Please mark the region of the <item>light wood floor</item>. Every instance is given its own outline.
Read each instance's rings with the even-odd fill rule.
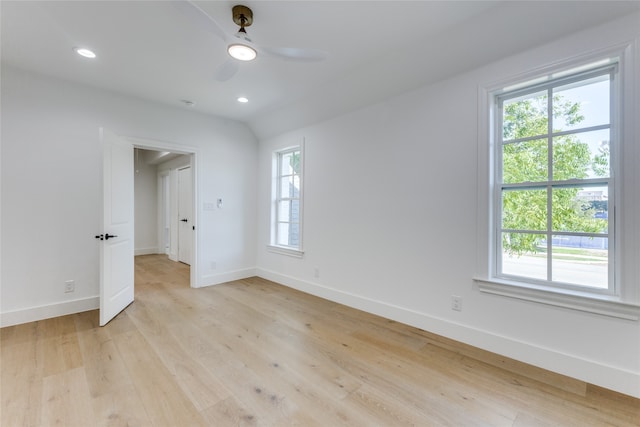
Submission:
[[[246,425],[355,426],[565,426],[640,425],[640,401],[483,352],[414,328],[336,304],[257,278],[248,279],[202,289],[188,288],[188,267],[155,255],[136,258],[136,301],[103,329],[98,326],[98,311],[94,311],[1,329],[1,426],[242,426]]]

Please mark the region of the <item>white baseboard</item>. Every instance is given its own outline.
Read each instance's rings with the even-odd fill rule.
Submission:
[[[99,296],[86,298],[34,307],[18,310],[0,313],[0,327],[4,327],[41,320],[92,310],[99,308]]]
[[[134,256],[145,255],[158,254],[163,253],[156,247],[152,247],[148,248],[136,248],[134,251]]]
[[[625,394],[640,398],[640,373],[621,369],[535,345],[454,322],[409,309],[345,292],[257,267],[255,275],[310,294],[390,319],[488,351],[563,375]]]
[[[256,268],[246,268],[248,269],[243,269],[226,272],[218,274],[214,274],[202,276],[199,281],[198,287],[203,287],[215,285],[224,283],[236,280],[246,279],[247,278],[256,276]]]
[[[0,327],[4,327],[62,316],[92,310],[99,308],[99,296],[86,298],[34,307],[0,313]],[[204,276],[199,280],[199,287],[211,286],[235,280],[239,280],[255,276],[256,274],[255,268],[249,268],[217,274]]]

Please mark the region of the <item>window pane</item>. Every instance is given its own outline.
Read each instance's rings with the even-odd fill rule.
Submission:
[[[608,188],[606,187],[582,187],[554,188],[552,191],[552,231],[586,232],[593,233],[606,233],[608,228]]]
[[[608,287],[608,238],[595,238],[572,236],[553,236],[552,247],[552,280],[566,283],[605,289]]]
[[[546,248],[544,244],[544,235],[531,234],[525,233],[502,233],[502,244],[503,248],[502,257],[502,273],[508,275],[513,275],[543,280],[547,280],[547,265]]]
[[[503,140],[505,141],[545,134],[548,133],[547,96],[547,92],[543,91],[536,93],[527,95],[524,97],[505,100],[503,104]]]
[[[290,221],[295,223],[299,222],[300,216],[300,201],[297,199],[295,199],[291,201],[290,212]]]
[[[299,228],[300,230],[299,224],[295,223],[291,223],[289,227],[289,246],[299,247]]]
[[[288,223],[280,223],[276,226],[278,227],[277,234],[277,244],[279,245],[283,245],[287,246],[289,241],[289,234],[290,224]]]
[[[295,176],[289,176],[280,178],[280,198],[295,198],[299,196],[299,177]]]
[[[299,200],[296,199],[292,200],[283,200],[278,202],[278,221],[283,222],[299,222],[300,217]]]
[[[539,182],[548,180],[548,144],[546,139],[542,140],[534,140],[517,143],[504,144],[503,149],[503,183]]]
[[[291,166],[292,160],[292,153],[285,153],[281,155],[280,169],[279,174],[282,175],[288,175],[292,174],[293,171]]]
[[[299,150],[294,152],[288,152],[281,155],[280,169],[279,174],[282,175],[290,175],[296,173],[296,174],[300,173],[300,154]]]
[[[503,190],[502,223],[502,229],[521,230],[528,230],[543,231],[547,229],[547,191],[545,187],[544,189],[526,190]]]
[[[296,223],[278,223],[277,242],[278,245],[287,246],[292,246],[297,247],[299,244],[299,225]]]
[[[554,138],[553,143],[553,180],[581,179],[599,177],[609,177],[610,173],[609,130],[599,130],[601,131],[588,132],[562,136]]]
[[[291,217],[290,213],[291,211],[291,201],[285,200],[283,201],[279,201],[278,204],[278,221],[287,222],[289,222]]]
[[[283,177],[279,179],[279,197],[282,198],[290,198],[292,192],[290,182],[290,177]]]
[[[610,87],[609,74],[559,87],[553,90],[553,128],[556,132],[601,125],[610,123]]]

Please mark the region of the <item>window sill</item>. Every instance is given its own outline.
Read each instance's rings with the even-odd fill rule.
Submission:
[[[520,283],[497,279],[486,279],[474,278],[481,292],[504,296],[529,301],[560,307],[623,319],[638,321],[640,317],[640,306],[622,302],[610,296],[589,295],[576,292],[550,290],[540,287],[524,285]]]
[[[276,253],[293,257],[298,258],[302,258],[304,254],[304,251],[298,249],[294,249],[280,246],[271,245],[267,245],[267,249],[269,252]]]

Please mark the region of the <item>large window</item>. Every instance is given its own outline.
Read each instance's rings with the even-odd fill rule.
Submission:
[[[640,230],[637,213],[640,209],[640,175],[636,173],[640,158],[640,147],[637,143],[640,128],[637,124],[637,74],[633,59],[634,45],[628,44],[561,61],[512,77],[508,77],[479,88],[478,155],[477,265],[474,279],[480,292],[626,319],[640,320]]]
[[[302,167],[302,152],[300,146],[274,152],[274,200],[272,228],[272,246],[298,251],[302,250],[301,227]]]
[[[617,142],[615,106],[618,94],[615,83],[617,64],[610,65],[553,79],[495,95],[494,156],[495,175],[493,192],[495,277],[558,288],[584,290],[594,293],[611,294],[615,292],[615,216],[613,212],[615,193],[615,161]]]

